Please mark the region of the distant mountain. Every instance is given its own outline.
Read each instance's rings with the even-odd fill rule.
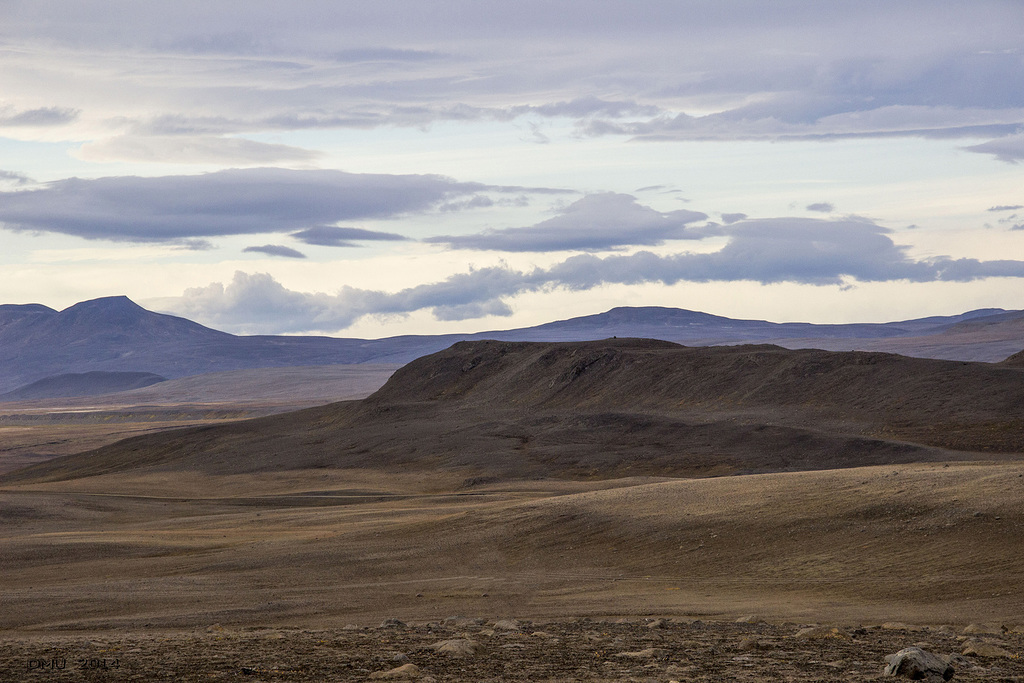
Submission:
[[[84,373],[70,373],[52,376],[37,381],[11,392],[0,394],[0,401],[29,400],[44,398],[62,398],[94,396],[143,388],[168,380],[164,377],[146,372],[114,372],[92,371]]]
[[[0,306],[0,390],[5,392],[54,375],[95,371],[116,372],[145,372],[171,378],[228,370],[296,365],[348,364],[369,361],[371,353],[360,349],[364,341],[316,337],[240,337],[208,328],[183,318],[150,312],[123,296],[85,301],[59,312],[37,304]]]
[[[572,341],[587,338],[594,340],[616,336],[623,337],[650,338],[707,345],[744,343],[755,341],[810,338],[829,339],[857,339],[905,337],[936,333],[966,322],[993,318],[1002,319],[1015,316],[1024,319],[1024,311],[1009,312],[1002,309],[982,309],[947,317],[934,317],[887,323],[823,324],[801,323],[777,323],[760,320],[733,319],[689,310],[663,307],[618,307],[603,313],[549,323],[529,328],[501,332],[502,338],[523,337],[523,341],[533,340],[550,341]]]
[[[602,313],[518,329],[430,336],[409,335],[373,340],[308,336],[237,336],[211,329],[186,319],[148,311],[122,295],[81,302],[60,312],[38,304],[0,306],[0,392],[7,392],[55,375],[92,372],[143,372],[173,378],[223,371],[270,367],[371,363],[402,364],[465,340],[496,339],[510,341],[588,341],[616,337],[653,338],[690,345],[710,345],[769,342],[792,348],[890,351],[912,356],[997,362],[1024,348],[1024,311],[983,309],[946,317],[933,317],[889,323],[829,325],[739,320],[681,309],[658,307],[621,307]]]

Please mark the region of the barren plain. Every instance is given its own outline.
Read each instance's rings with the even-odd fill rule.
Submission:
[[[386,675],[455,680],[871,680],[882,677],[885,656],[916,642],[952,659],[957,680],[1024,680],[1024,592],[1024,459],[1021,454],[1024,371],[1017,366],[752,347],[694,350],[662,342],[613,340],[580,344],[465,343],[406,366],[371,397],[235,422],[151,433],[0,476],[0,576],[0,680],[365,680]],[[439,649],[444,641],[470,641],[461,655]]]

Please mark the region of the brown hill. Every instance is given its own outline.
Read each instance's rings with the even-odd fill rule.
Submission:
[[[974,458],[977,452],[1024,453],[1024,372],[1012,366],[909,358],[879,353],[788,350],[772,346],[690,348],[653,340],[614,339],[581,343],[461,342],[442,352],[416,360],[396,372],[384,387],[363,402],[348,402],[236,424],[139,437],[94,452],[57,459],[7,476],[6,481],[65,479],[126,470],[193,470],[221,474],[327,467],[451,471],[473,483],[498,478],[599,478],[630,475],[704,476],[731,473],[818,469],[902,462]]]

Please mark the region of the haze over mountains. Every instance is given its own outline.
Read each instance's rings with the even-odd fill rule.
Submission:
[[[89,373],[149,373],[171,379],[214,372],[269,367],[373,363],[398,364],[444,349],[457,341],[489,338],[510,341],[551,341],[592,340],[613,337],[644,337],[697,345],[769,342],[786,346],[890,351],[914,356],[997,362],[1024,348],[1024,311],[982,309],[953,316],[874,324],[825,325],[738,320],[688,310],[656,307],[624,308],[528,328],[459,335],[403,336],[372,340],[307,336],[238,336],[214,330],[180,317],[150,312],[123,296],[84,301],[59,312],[41,305],[0,305],[0,393],[8,393],[53,376]],[[67,378],[27,391],[33,398],[108,392],[121,380],[127,389],[135,377],[105,375],[90,390],[80,378],[71,394]]]

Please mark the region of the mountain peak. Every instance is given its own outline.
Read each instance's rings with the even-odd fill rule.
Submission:
[[[111,312],[133,312],[146,311],[143,308],[124,295],[103,297],[77,303],[61,312],[66,313],[74,311]]]

